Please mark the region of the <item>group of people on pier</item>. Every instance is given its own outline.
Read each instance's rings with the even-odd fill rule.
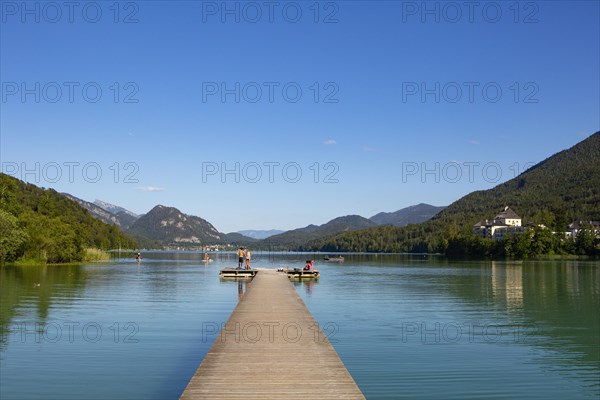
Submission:
[[[238,256],[238,269],[243,269],[244,261],[245,259],[245,269],[250,271],[251,267],[251,260],[252,254],[250,250],[251,249],[244,249],[244,247],[240,247],[237,252]]]

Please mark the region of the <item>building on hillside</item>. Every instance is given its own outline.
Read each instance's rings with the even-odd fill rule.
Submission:
[[[596,221],[592,220],[588,221],[583,221],[574,221],[569,225],[565,234],[569,238],[576,238],[579,233],[584,229],[590,229],[594,231],[596,238],[600,238],[600,221]]]
[[[474,225],[473,229],[475,235],[486,238],[491,238],[495,240],[501,240],[508,234],[514,234],[523,232],[524,228],[522,225],[522,218],[507,206],[492,220],[483,220]]]

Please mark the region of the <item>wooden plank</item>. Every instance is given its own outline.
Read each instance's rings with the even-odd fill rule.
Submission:
[[[364,399],[363,395],[332,346],[326,338],[285,274],[271,270],[260,270],[249,286],[246,293],[233,312],[220,333],[216,333],[213,345],[181,396],[183,400],[202,399]]]

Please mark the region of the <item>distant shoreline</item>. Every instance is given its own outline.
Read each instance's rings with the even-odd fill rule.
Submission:
[[[444,258],[451,261],[551,261],[555,260],[560,261],[567,260],[590,261],[600,259],[600,257],[595,256],[566,254],[562,255],[543,255],[527,258],[517,258],[509,257],[499,258],[479,257],[457,258],[451,257],[438,253],[387,253],[365,252],[309,252],[287,251],[272,252],[256,250],[255,255],[262,255],[266,254],[279,255],[307,255],[311,254],[318,255],[341,255],[350,256],[354,255],[363,256],[404,256]],[[109,250],[89,249],[88,251],[97,256],[87,257],[83,260],[63,263],[49,263],[39,259],[23,259],[8,263],[0,264],[0,267],[7,266],[48,266],[75,265],[85,263],[108,261],[112,260],[111,254],[119,253],[118,249],[114,250]],[[128,249],[120,251],[122,253],[132,253],[131,259],[134,260],[133,253],[139,251],[143,254],[162,253],[160,254],[177,253],[202,254],[206,251],[194,250],[168,250],[152,249],[132,250]],[[208,253],[215,254],[220,254],[235,255],[235,251],[208,251]]]

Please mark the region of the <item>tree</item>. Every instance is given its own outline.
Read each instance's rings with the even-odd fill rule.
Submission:
[[[551,231],[547,229],[537,226],[533,228],[533,235],[531,243],[531,256],[538,256],[544,254],[554,254],[554,247],[555,238]]]
[[[595,233],[592,227],[583,227],[578,233],[575,242],[575,246],[577,254],[584,255],[593,255],[595,251]]]
[[[23,255],[23,254],[28,236],[23,230],[18,227],[17,218],[0,208],[0,262],[10,262],[14,261]]]

